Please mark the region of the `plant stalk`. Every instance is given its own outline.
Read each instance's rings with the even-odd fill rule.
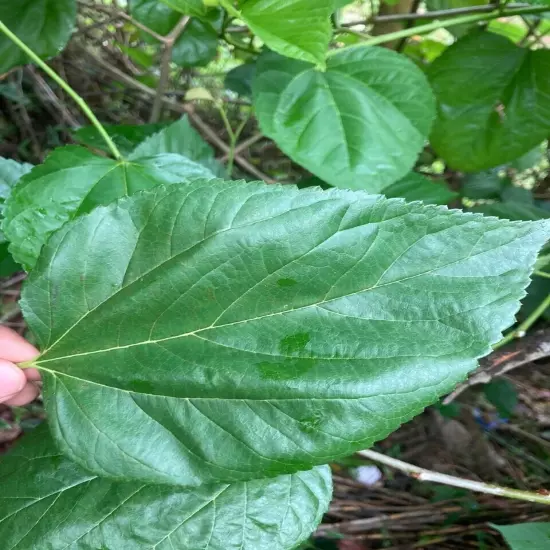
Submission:
[[[159,121],[162,109],[162,102],[167,84],[170,78],[170,66],[173,48],[176,41],[182,33],[190,21],[190,16],[184,16],[172,30],[164,39],[163,50],[161,58],[161,67],[159,80],[155,96],[149,121],[151,123],[156,123]]]
[[[518,490],[457,477],[439,473],[416,466],[371,450],[358,451],[359,455],[376,462],[392,467],[401,471],[420,481],[429,481],[446,485],[467,489],[472,491],[520,500],[543,504],[550,505],[550,495],[527,491]]]
[[[486,13],[467,15],[444,21],[433,21],[433,22],[373,37],[360,43],[344,48],[346,49],[376,45],[412,36],[431,32],[440,29],[467,23],[472,23],[491,20],[503,17],[507,17],[540,13],[546,12],[550,12],[550,6],[540,6],[536,7],[525,7],[506,10],[498,10]],[[341,51],[343,48],[338,48],[330,51],[328,55],[333,55]]]
[[[82,97],[52,69],[32,50],[22,41],[0,20],[0,31],[17,46],[64,90],[75,102],[97,130],[107,145],[114,158],[118,160],[122,160],[122,155],[109,135]]]

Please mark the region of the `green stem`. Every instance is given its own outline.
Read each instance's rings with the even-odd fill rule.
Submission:
[[[497,349],[517,338],[523,337],[528,330],[540,317],[549,306],[550,308],[550,293],[539,305],[516,329],[511,331],[503,338],[499,342],[493,346],[493,349]]]
[[[220,5],[232,16],[236,18],[240,18],[241,14],[239,10],[238,10],[232,5],[231,0],[220,0]]]
[[[535,275],[544,278],[550,279],[550,273],[547,273],[543,271],[537,270],[536,270],[532,273]]]
[[[354,48],[362,46],[372,46],[415,35],[428,33],[439,29],[467,23],[472,23],[490,20],[503,17],[550,12],[550,6],[540,6],[538,7],[529,7],[506,10],[499,10],[487,13],[467,15],[448,20],[433,22],[373,37],[363,42],[346,48]],[[343,48],[332,50],[328,55],[333,55],[341,51]]]
[[[75,102],[96,128],[109,148],[114,157],[118,160],[122,159],[122,155],[104,128],[85,101],[78,95],[76,91],[72,88],[32,50],[22,41],[0,20],[0,31],[15,44],[33,61],[59,85]]]

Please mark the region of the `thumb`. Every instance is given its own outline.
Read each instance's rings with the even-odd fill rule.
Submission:
[[[5,402],[18,393],[25,387],[27,381],[25,375],[21,369],[20,369],[14,364],[6,360],[0,359],[0,403]]]

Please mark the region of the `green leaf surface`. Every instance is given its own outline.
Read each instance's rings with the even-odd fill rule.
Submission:
[[[21,163],[13,160],[0,157],[0,224],[3,222],[4,214],[5,202],[10,195],[13,188],[24,174],[29,172],[33,166],[27,163]],[[8,246],[6,238],[0,229],[0,277],[6,276],[21,268],[13,259],[8,251]]]
[[[472,172],[480,171],[517,159],[547,138],[550,130],[550,51],[520,48],[505,37],[487,32],[475,32],[465,37],[447,49],[430,67],[428,75],[438,101],[438,114],[431,136],[431,142],[435,150],[454,169]]]
[[[2,204],[6,201],[10,194],[12,189],[22,176],[29,172],[33,166],[28,163],[22,163],[9,159],[0,157],[0,213]]]
[[[329,468],[325,466],[291,475],[228,485],[210,485],[192,489],[128,482],[115,482],[93,476],[63,456],[55,447],[45,426],[41,426],[29,435],[0,462],[0,479],[3,487],[0,496],[0,538],[3,550],[69,549],[74,550],[152,550],[260,550],[290,550],[305,540],[316,527],[328,505],[331,495],[331,476]]]
[[[492,203],[488,204],[482,204],[474,207],[469,211],[481,213],[488,216],[494,216],[508,220],[519,221],[533,221],[542,220],[550,218],[550,211],[525,203]]]
[[[503,178],[500,177],[498,168],[475,173],[465,174],[462,181],[461,191],[463,196],[467,197],[474,200],[485,199],[492,199],[499,198],[503,188]],[[497,214],[488,214],[491,215],[499,215]]]
[[[68,146],[54,150],[42,165],[37,166],[19,182],[6,204],[3,228],[6,236],[11,243],[10,250],[16,260],[28,269],[33,267],[43,245],[50,235],[71,219],[90,211],[98,205],[107,204],[119,198],[156,185],[181,183],[191,178],[213,176],[211,172],[202,166],[180,155],[170,154],[155,155],[137,159],[117,161],[103,157],[99,157],[78,146]]]
[[[330,17],[334,10],[334,0],[244,0],[239,3],[240,11],[240,17],[257,36],[272,50],[284,56],[316,64],[324,65],[326,53],[332,34]]]
[[[550,523],[539,523],[526,523],[504,526],[490,525],[501,533],[511,550],[547,550],[549,546],[550,536]]]
[[[547,223],[511,222],[357,192],[310,189],[220,180],[154,189],[103,208],[64,226],[49,240],[25,288],[21,307],[43,353],[35,363],[43,374],[45,402],[55,437],[63,453],[98,475],[186,485],[217,481],[233,482],[307,469],[372,445],[456,386],[501,337],[501,332],[512,323],[538,250],[550,232]]]
[[[11,255],[8,250],[9,243],[3,242],[1,233],[0,235],[0,277],[6,277],[18,271],[22,270],[22,267],[14,261]]]
[[[224,173],[224,169],[222,165],[215,160],[213,149],[206,142],[190,123],[186,114],[182,118],[148,138],[138,145],[134,151],[129,155],[130,161],[139,158],[168,153],[177,154],[181,155],[204,166],[216,175],[220,175]]]
[[[124,156],[129,154],[144,140],[166,127],[168,123],[153,123],[155,124],[132,125],[104,125],[105,129],[116,145]],[[85,126],[77,130],[72,133],[73,137],[82,144],[110,153],[110,151],[103,138],[94,126]]]
[[[205,66],[216,57],[218,44],[218,34],[214,28],[208,23],[195,18],[192,18],[174,45],[172,52],[172,61],[181,67],[188,67]]]
[[[513,414],[514,410],[518,403],[518,393],[516,387],[510,381],[503,378],[500,378],[484,385],[483,389],[485,396],[489,402],[495,406],[499,414],[503,418],[508,418]]]
[[[248,97],[252,97],[252,85],[256,72],[256,63],[245,63],[229,71],[225,78],[225,87],[230,90],[242,96]]]
[[[3,0],[0,4],[0,20],[41,58],[47,58],[55,56],[63,49],[71,35],[75,26],[76,12],[76,0],[18,0],[14,2]],[[28,57],[10,40],[0,32],[0,75],[15,66],[29,63]]]
[[[400,180],[383,189],[382,192],[387,198],[402,198],[410,202],[420,200],[427,204],[448,204],[450,201],[459,196],[458,193],[451,191],[444,183],[436,183],[424,176],[414,172],[412,172]]]
[[[159,0],[164,4],[170,8],[186,15],[201,16],[205,16],[207,12],[207,8],[203,1],[204,0]]]
[[[283,58],[274,54],[262,55],[257,64],[257,74],[254,84],[254,106],[263,132],[273,139],[286,154],[323,180],[334,186],[377,192],[403,177],[411,170],[430,130],[435,111],[434,99],[423,73],[410,61],[403,56],[387,49],[374,47],[359,47],[341,51],[329,57],[326,72],[317,71],[308,64]]]
[[[129,6],[131,15],[138,21],[159,34],[164,36],[168,34],[181,18],[181,14],[173,10],[159,0],[129,0]]]

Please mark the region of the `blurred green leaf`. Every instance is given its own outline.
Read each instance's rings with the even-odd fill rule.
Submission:
[[[420,174],[411,172],[400,180],[381,190],[381,193],[390,198],[403,198],[408,201],[421,201],[427,204],[446,204],[455,198],[459,196],[458,193],[452,191],[443,183],[437,183]]]
[[[511,550],[547,550],[550,546],[550,523],[544,523],[526,523],[504,526],[490,525],[495,529],[501,533]]]
[[[228,72],[225,78],[225,87],[244,97],[252,97],[252,85],[256,71],[256,63],[245,63],[238,66]]]
[[[494,405],[501,417],[508,418],[512,415],[514,410],[518,403],[518,394],[514,384],[503,378],[498,378],[484,385],[483,389],[485,396],[490,403]]]
[[[63,49],[70,37],[75,27],[76,11],[76,0],[1,0],[0,5],[0,20],[30,48],[41,58],[47,58],[55,56]],[[30,62],[26,54],[7,37],[0,33],[0,74],[4,73],[13,67],[26,64]]]
[[[491,169],[475,173],[465,174],[462,181],[461,189],[463,196],[476,200],[483,199],[492,199],[500,197],[503,183],[497,169]]]
[[[216,56],[218,44],[218,35],[215,29],[211,25],[196,18],[192,18],[189,22],[184,31],[175,42],[172,52],[172,61],[181,67],[186,67],[205,66]]]

